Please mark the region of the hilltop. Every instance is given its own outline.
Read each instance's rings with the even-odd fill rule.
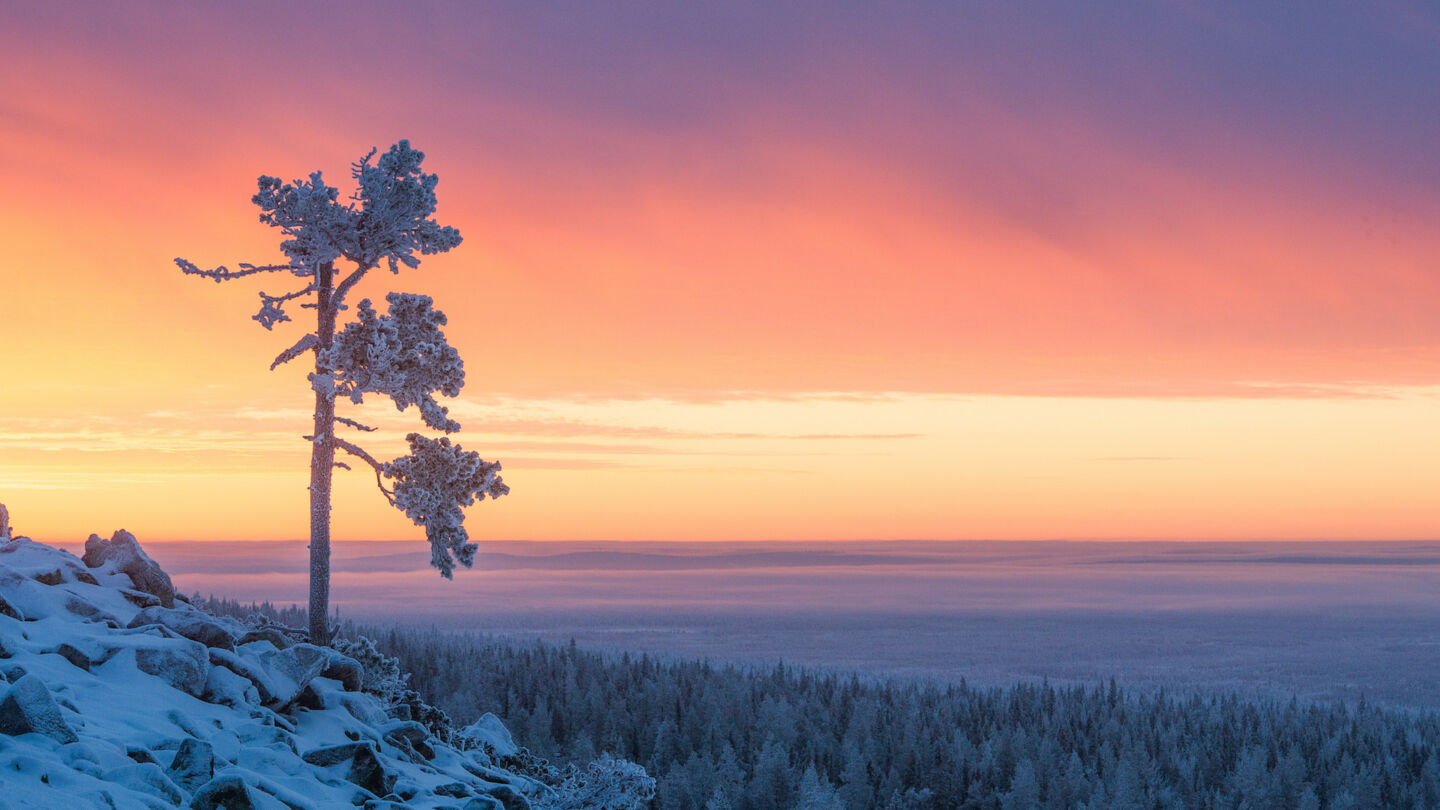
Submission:
[[[486,713],[461,729],[405,686],[405,676],[367,642],[340,639],[331,646],[311,644],[303,631],[258,619],[249,623],[214,615],[188,602],[130,533],[121,530],[108,541],[92,534],[81,556],[0,531],[0,805],[31,808],[251,808],[404,807],[467,810],[635,807],[653,794],[654,782],[637,765],[604,757],[584,767],[556,768],[519,747],[499,719]]]

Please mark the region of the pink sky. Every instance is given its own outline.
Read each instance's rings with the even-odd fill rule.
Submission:
[[[371,148],[409,137],[441,178],[439,219],[462,230],[465,245],[395,279],[395,288],[434,295],[470,371],[461,441],[505,462],[513,497],[477,509],[477,535],[526,538],[1427,537],[1436,535],[1434,385],[1440,368],[1440,101],[1440,28],[1432,11],[1385,3],[1361,12],[1234,9],[1222,14],[1180,3],[1109,9],[907,7],[876,11],[816,6],[562,8],[377,5],[338,17],[279,4],[44,4],[10,12],[0,38],[0,230],[9,246],[0,329],[0,496],[35,533],[60,539],[125,524],[145,537],[294,537],[303,533],[305,380],[296,370],[264,371],[295,335],[265,333],[248,320],[260,284],[218,287],[178,275],[174,255],[209,264],[271,260],[276,244],[247,201],[258,173],[296,177],[318,168],[343,189],[347,164]],[[359,486],[340,500],[337,523],[349,537],[408,536],[405,522]]]

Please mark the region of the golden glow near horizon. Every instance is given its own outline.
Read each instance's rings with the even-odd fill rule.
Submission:
[[[460,228],[466,243],[397,277],[375,273],[354,298],[394,289],[433,295],[468,369],[457,440],[504,464],[512,495],[471,510],[471,534],[480,539],[1213,538],[1418,538],[1440,533],[1440,206],[1431,130],[1412,110],[1434,108],[1435,41],[1404,14],[1270,32],[1295,37],[1274,75],[1243,68],[1252,40],[1194,10],[1164,9],[1077,26],[1032,19],[1002,8],[871,17],[861,10],[764,26],[714,11],[722,36],[681,47],[570,19],[421,4],[404,26],[324,18],[318,10],[138,4],[122,25],[83,25],[61,5],[35,5],[0,28],[0,494],[22,533],[63,542],[124,526],[145,539],[302,538],[306,529],[308,390],[302,368],[265,369],[300,333],[292,324],[268,334],[251,321],[259,288],[278,292],[278,277],[218,286],[179,274],[175,255],[208,266],[275,259],[278,234],[258,224],[248,200],[260,173],[297,177],[317,168],[348,194],[348,161],[408,137],[440,176],[438,221]],[[419,537],[358,472],[339,475],[334,524],[339,540]],[[1374,52],[1366,75],[1391,92],[1326,79],[1333,37]],[[309,53],[272,40],[296,14],[352,44],[341,52]],[[419,419],[376,402],[367,410],[387,428],[367,444],[379,458],[395,456]],[[415,57],[401,76],[368,57],[393,38]],[[1193,64],[1166,37],[1225,56]]]
[[[1431,428],[1440,390],[1414,389],[1340,398],[1159,399],[876,394],[723,399],[705,403],[664,400],[503,400],[455,403],[464,442],[504,461],[513,494],[471,513],[486,537],[498,539],[577,539],[1192,538],[1365,538],[1425,536],[1438,509],[1440,440]],[[45,539],[67,540],[120,523],[153,539],[193,539],[202,525],[205,539],[297,538],[305,511],[305,408],[209,405],[191,410],[67,417],[25,425],[10,419],[0,437],[0,483],[23,530]],[[373,476],[359,471],[337,476],[336,535],[348,539],[390,539],[415,533],[374,491]],[[409,419],[377,404],[365,416],[386,428],[367,443],[379,453],[399,452]]]

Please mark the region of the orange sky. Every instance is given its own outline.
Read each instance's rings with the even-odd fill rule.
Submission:
[[[300,368],[265,369],[300,333],[294,323],[268,334],[249,320],[267,280],[217,285],[179,275],[173,256],[210,264],[274,260],[277,240],[248,203],[258,173],[297,177],[318,168],[346,192],[348,162],[408,137],[441,177],[439,221],[459,227],[466,243],[410,272],[367,280],[366,296],[397,289],[433,295],[468,366],[459,441],[503,462],[513,495],[471,510],[477,539],[1186,538],[1414,538],[1440,535],[1440,159],[1440,27],[1433,13],[1398,4],[1293,17],[1260,9],[1221,16],[1177,2],[1110,12],[905,6],[885,13],[828,6],[590,9],[377,5],[339,20],[277,4],[124,4],[102,10],[60,3],[15,8],[0,28],[0,280],[0,494],[22,532],[62,541],[126,526],[144,539],[297,538],[305,531],[307,387]],[[337,493],[336,536],[355,539],[418,536],[358,474]],[[393,456],[418,419],[376,407],[388,430],[368,446]]]

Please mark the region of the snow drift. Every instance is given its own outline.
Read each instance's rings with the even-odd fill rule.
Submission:
[[[55,808],[258,808],[405,807],[468,810],[631,809],[653,796],[654,782],[635,764],[603,757],[584,769],[557,769],[516,745],[497,717],[485,715],[463,730],[450,729],[448,718],[376,674],[369,644],[340,641],[336,647],[311,645],[299,629],[214,616],[189,604],[129,532],[119,531],[108,541],[92,535],[82,557],[20,537],[9,539],[7,529],[0,539],[0,807]]]

